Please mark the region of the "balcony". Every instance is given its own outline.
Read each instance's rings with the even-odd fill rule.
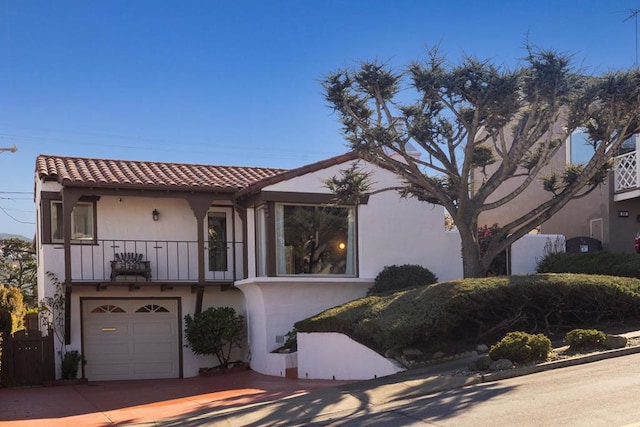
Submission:
[[[640,163],[638,159],[639,151],[635,150],[619,156],[614,157],[614,201],[620,201],[640,197],[640,171],[638,170]]]
[[[74,242],[71,246],[71,279],[73,284],[110,283],[124,282],[129,283],[147,282],[151,284],[198,284],[198,253],[196,241],[126,240],[99,240],[86,242]],[[243,252],[242,242],[219,241],[213,244],[205,243],[204,264],[205,282],[209,284],[230,284],[243,278],[242,256]],[[143,275],[119,275],[111,280],[111,263],[119,253],[132,253],[141,254],[143,260],[150,262],[151,276],[149,282]],[[63,249],[62,245],[56,248]]]

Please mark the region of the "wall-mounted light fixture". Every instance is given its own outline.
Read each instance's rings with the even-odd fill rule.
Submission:
[[[160,214],[158,210],[156,209],[155,208],[152,212],[152,217],[154,221],[158,221],[159,219]]]

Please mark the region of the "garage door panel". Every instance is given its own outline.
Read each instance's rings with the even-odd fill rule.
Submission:
[[[175,328],[171,321],[165,319],[161,319],[156,322],[150,321],[145,319],[144,323],[136,321],[133,325],[133,336],[147,336],[151,335],[156,336],[160,336],[173,335]]]
[[[88,380],[111,380],[132,379],[175,378],[179,377],[179,324],[176,300],[84,300],[83,305],[83,350],[87,359],[85,370]],[[145,310],[136,312],[141,306]]]
[[[99,321],[96,319],[90,323],[85,323],[85,335],[89,337],[94,337],[98,340],[97,336],[101,336],[99,339],[105,339],[109,336],[120,336],[129,334],[129,323],[125,320],[120,320],[116,321],[113,319],[105,318]]]
[[[159,358],[161,354],[165,354],[172,355],[175,351],[175,346],[170,342],[155,342],[151,343],[135,343],[133,346],[133,351],[135,355],[154,353],[158,354]]]
[[[127,342],[113,342],[109,343],[101,342],[96,342],[86,346],[85,355],[88,359],[89,356],[94,356],[94,358],[101,357],[99,358],[107,361],[111,358],[120,355],[130,356],[130,344]]]
[[[151,376],[154,378],[161,378],[168,374],[167,373],[175,370],[175,367],[173,363],[168,362],[166,363],[134,363],[134,373],[140,375]]]

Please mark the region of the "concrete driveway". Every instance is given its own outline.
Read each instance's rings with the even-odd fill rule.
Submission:
[[[310,391],[350,383],[346,381],[314,380],[296,380],[267,376],[249,371],[220,376],[162,380],[94,382],[86,384],[67,386],[0,389],[0,423],[3,427],[12,426],[97,426],[139,424],[152,425],[154,421],[210,411],[217,411],[233,407],[270,401],[298,395]]]

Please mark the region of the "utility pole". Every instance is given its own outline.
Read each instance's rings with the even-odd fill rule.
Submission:
[[[635,19],[635,66],[637,70],[638,68],[638,14],[640,13],[640,9],[630,9],[629,12],[629,16],[622,22],[625,22],[633,18]]]
[[[11,147],[6,148],[0,147],[0,152],[6,152],[8,151],[14,153],[17,151],[17,147],[18,146],[14,145]]]

